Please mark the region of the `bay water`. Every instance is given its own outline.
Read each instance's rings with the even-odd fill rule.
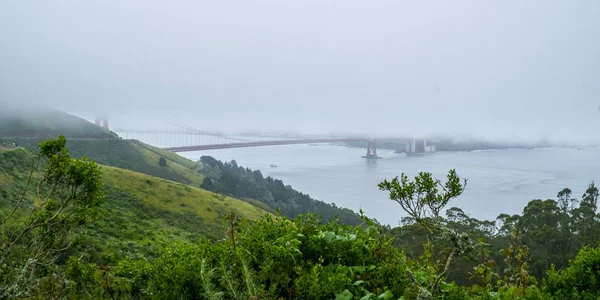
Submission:
[[[236,160],[238,165],[259,170],[266,176],[271,176],[316,199],[357,211],[361,209],[369,216],[384,224],[397,225],[404,214],[399,205],[389,199],[387,193],[378,189],[377,184],[385,179],[390,179],[402,173],[413,176],[422,171],[432,172],[436,177],[443,180],[449,169],[455,168],[459,176],[469,179],[467,187],[463,194],[448,205],[460,207],[473,218],[493,220],[501,213],[519,214],[530,200],[554,198],[561,189],[569,186],[577,198],[583,193],[590,182],[600,180],[600,148],[553,148],[518,150],[493,150],[466,152],[441,152],[423,155],[409,156],[394,153],[390,150],[379,149],[378,153],[383,159],[369,160],[360,157],[365,155],[366,149],[327,145],[288,145],[281,146],[228,149],[179,153],[185,157],[196,161],[205,154],[224,161]]]

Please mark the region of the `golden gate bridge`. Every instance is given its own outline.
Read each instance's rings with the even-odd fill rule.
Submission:
[[[172,152],[182,152],[254,147],[275,146],[301,144],[365,142],[367,150],[364,158],[372,159],[381,158],[377,156],[377,147],[375,139],[365,138],[330,137],[324,138],[298,138],[294,139],[288,138],[273,138],[269,140],[260,140],[227,136],[198,129],[161,118],[159,119],[171,125],[170,128],[160,129],[144,129],[124,127],[112,129],[112,131],[118,134],[121,138],[128,139],[139,140],[148,144],[159,147]],[[108,129],[106,118],[101,123],[97,122],[95,123]]]

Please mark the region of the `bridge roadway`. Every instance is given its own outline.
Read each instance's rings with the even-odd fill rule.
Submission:
[[[329,139],[305,139],[293,140],[259,141],[245,142],[221,144],[203,145],[173,147],[163,148],[166,150],[173,152],[187,152],[191,151],[214,150],[218,149],[241,148],[250,147],[271,146],[286,145],[301,144],[324,143],[334,143],[357,142],[370,142],[366,139],[354,138],[341,138],[333,139]]]

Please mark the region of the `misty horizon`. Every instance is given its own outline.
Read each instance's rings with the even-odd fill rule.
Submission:
[[[594,1],[578,1],[576,5],[543,1],[487,3],[465,1],[418,3],[341,1],[324,3],[313,1],[294,3],[271,1],[232,4],[184,2],[176,4],[153,1],[135,1],[124,3],[71,3],[55,1],[51,3],[15,3],[0,10],[0,95],[1,101],[49,106],[92,120],[95,114],[107,114],[115,126],[144,127],[157,126],[150,116],[159,115],[202,130],[230,133],[251,132],[286,132],[302,134],[360,134],[376,136],[444,136],[520,142],[547,140],[555,143],[592,144],[600,142],[600,136],[594,130],[599,127],[600,54],[600,6]]]

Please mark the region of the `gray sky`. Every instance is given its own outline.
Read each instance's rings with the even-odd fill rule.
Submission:
[[[452,134],[504,139],[536,139],[542,137],[567,141],[600,140],[600,1],[595,0],[553,1],[279,1],[5,1],[0,4],[0,100],[39,102],[87,116],[107,107],[116,123],[136,122],[131,113],[145,114],[151,110],[205,130],[285,130],[305,132],[352,132],[385,135],[418,134]]]

